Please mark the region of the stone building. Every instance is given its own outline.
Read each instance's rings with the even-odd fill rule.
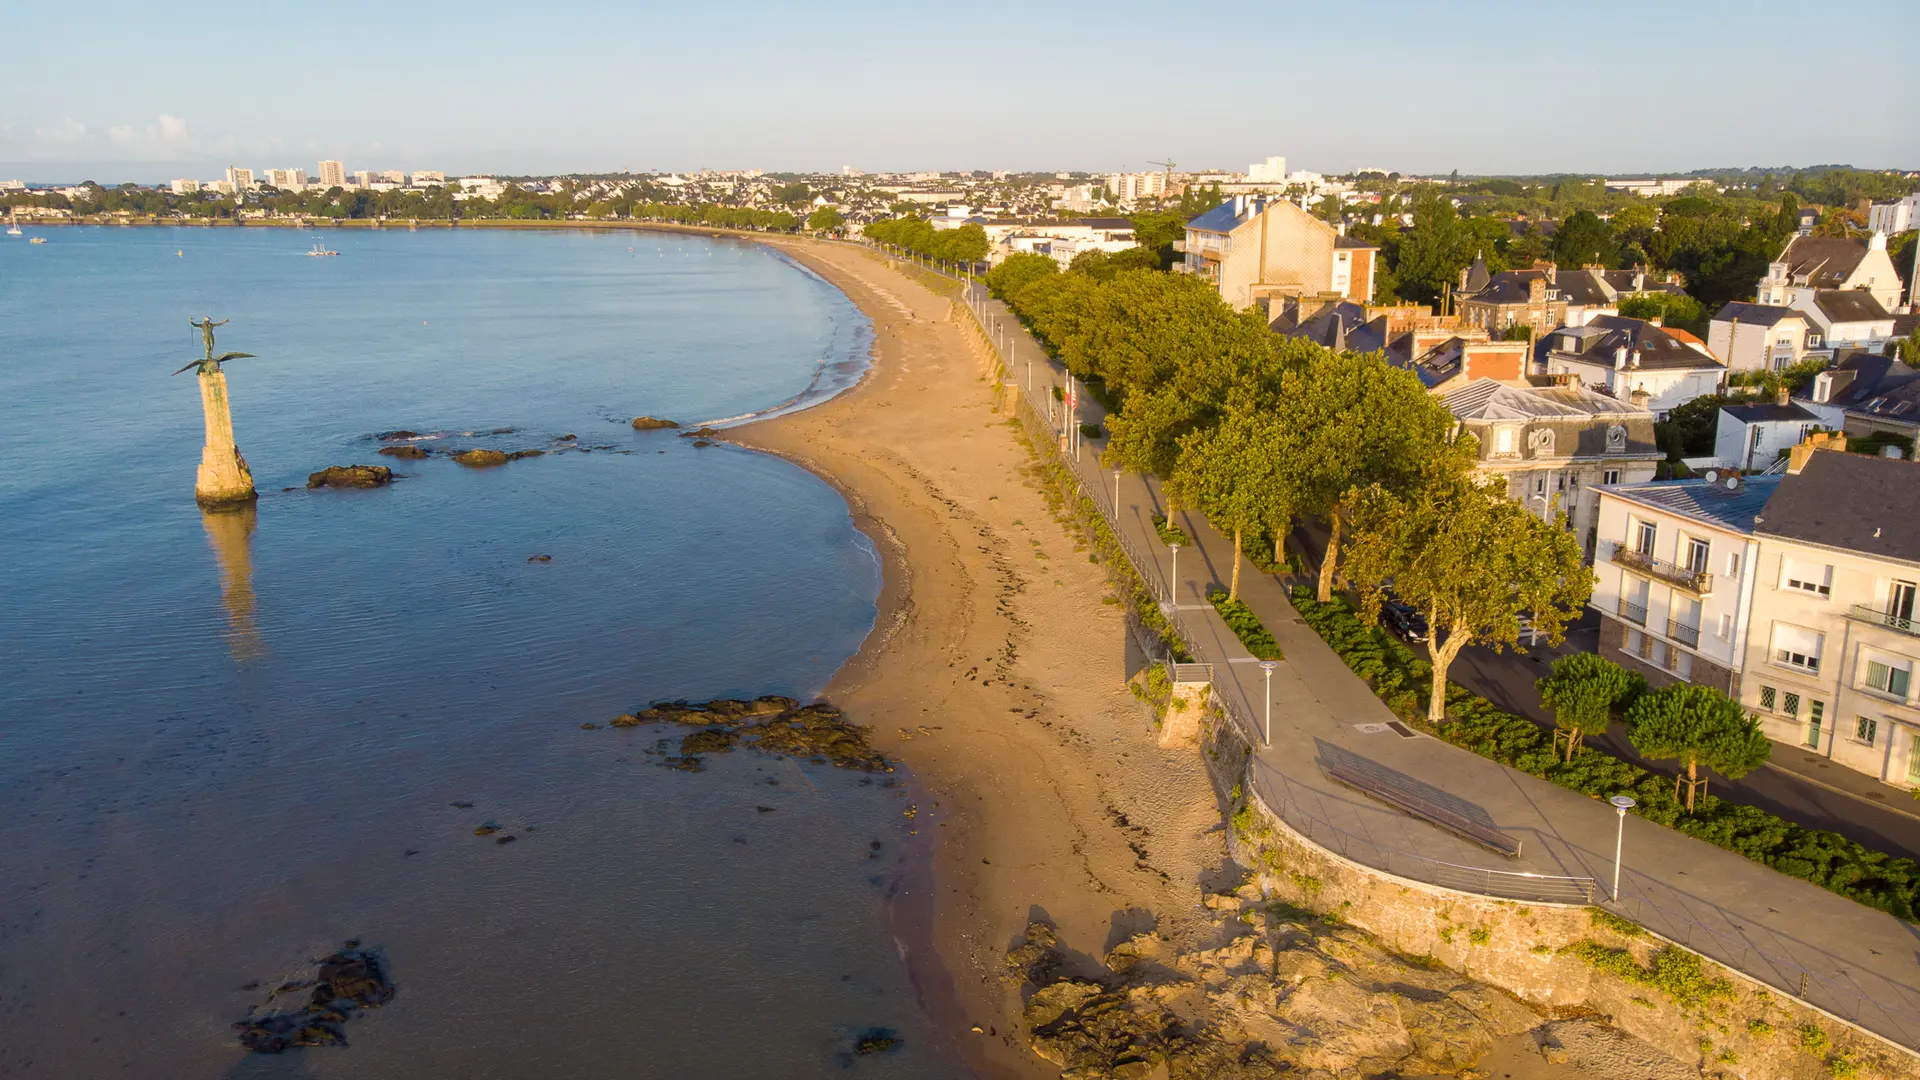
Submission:
[[[1238,310],[1264,305],[1271,315],[1274,298],[1336,294],[1339,298],[1364,303],[1373,298],[1375,247],[1348,237],[1285,199],[1239,195],[1187,223],[1184,239],[1175,245],[1183,257],[1175,271],[1198,275],[1215,285],[1224,300]]]

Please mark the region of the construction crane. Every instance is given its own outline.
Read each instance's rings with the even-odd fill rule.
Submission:
[[[1171,172],[1173,168],[1177,167],[1175,162],[1168,160],[1166,161],[1148,161],[1147,164],[1154,165],[1163,166],[1165,170],[1167,183],[1170,184],[1171,180]]]

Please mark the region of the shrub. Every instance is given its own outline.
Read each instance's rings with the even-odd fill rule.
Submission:
[[[1083,437],[1090,439],[1098,439],[1102,437],[1103,431],[1101,424],[1096,422],[1090,423],[1083,423],[1079,425],[1080,432]]]
[[[1279,660],[1282,654],[1277,642],[1249,607],[1242,601],[1228,599],[1225,592],[1216,590],[1208,594],[1208,599],[1240,640],[1255,657],[1264,660]]]
[[[1172,523],[1166,515],[1155,513],[1152,517],[1152,523],[1161,540],[1168,545],[1177,544],[1184,546],[1190,546],[1192,542],[1189,536],[1181,529]]]

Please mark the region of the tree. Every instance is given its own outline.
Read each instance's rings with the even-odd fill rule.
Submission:
[[[844,218],[838,210],[830,206],[822,206],[813,211],[807,219],[807,229],[816,232],[830,233],[840,229],[844,223]]]
[[[1555,262],[1560,267],[1572,269],[1594,264],[1610,268],[1618,264],[1619,252],[1618,244],[1610,227],[1591,211],[1582,209],[1574,212],[1561,222],[1553,244]]]
[[[1645,678],[1593,653],[1573,653],[1554,662],[1550,675],[1535,681],[1543,704],[1554,711],[1556,727],[1566,734],[1566,760],[1570,762],[1576,748],[1584,736],[1605,734],[1614,706],[1633,701],[1646,690]]]
[[[1051,256],[1028,252],[1018,252],[1010,255],[986,274],[985,279],[992,294],[1004,300],[1009,299],[1025,285],[1041,277],[1056,274],[1059,270],[1058,264]]]
[[[1567,530],[1564,513],[1546,523],[1504,496],[1504,485],[1433,469],[1417,485],[1402,494],[1377,483],[1347,495],[1353,509],[1347,576],[1360,584],[1364,616],[1376,622],[1386,586],[1427,616],[1430,630],[1427,646],[1433,665],[1428,720],[1436,724],[1444,722],[1448,667],[1467,644],[1483,644],[1499,651],[1518,644],[1522,615],[1530,618],[1532,629],[1556,645],[1563,639],[1565,625],[1578,615],[1591,594],[1593,574],[1584,564],[1580,544]]]
[[[1217,423],[1189,432],[1179,440],[1180,456],[1167,484],[1171,502],[1200,509],[1217,530],[1232,536],[1233,550],[1228,600],[1236,600],[1242,559],[1241,548],[1245,534],[1270,529],[1284,531],[1283,525],[1292,518],[1280,458],[1271,451],[1279,419],[1265,400],[1258,378],[1245,378],[1230,392],[1228,403]]]
[[[1905,338],[1898,339],[1893,343],[1899,354],[1899,358],[1910,366],[1920,367],[1920,326],[1916,326]]]
[[[1644,695],[1629,708],[1626,717],[1630,740],[1639,752],[1652,760],[1679,759],[1685,772],[1676,778],[1676,796],[1684,785],[1686,810],[1691,814],[1695,805],[1695,792],[1706,785],[1697,772],[1703,765],[1735,780],[1767,761],[1772,743],[1760,730],[1758,721],[1739,704],[1711,687],[1677,683]]]
[[[1665,292],[1656,292],[1622,298],[1618,307],[1620,316],[1639,319],[1661,318],[1666,326],[1683,329],[1704,339],[1708,334],[1710,320],[1705,308],[1698,300],[1684,294]]]
[[[1129,219],[1134,223],[1136,244],[1157,254],[1159,269],[1169,269],[1177,259],[1173,247],[1174,243],[1184,238],[1186,221],[1192,216],[1176,212],[1137,213]]]
[[[1395,271],[1403,298],[1420,303],[1431,303],[1439,296],[1443,287],[1458,280],[1459,272],[1470,265],[1476,253],[1471,230],[1461,220],[1451,203],[1433,191],[1424,189],[1415,199],[1413,206],[1414,225],[1401,242]]]
[[[1381,354],[1336,353],[1314,346],[1294,347],[1276,406],[1284,421],[1279,447],[1294,490],[1290,501],[1302,512],[1325,518],[1331,528],[1316,594],[1321,602],[1329,601],[1340,556],[1344,501],[1349,491],[1377,484],[1398,492],[1432,469],[1458,474],[1471,465],[1465,447],[1452,444],[1453,417],[1411,372],[1389,365]]]

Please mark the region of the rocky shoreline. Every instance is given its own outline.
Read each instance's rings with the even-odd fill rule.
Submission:
[[[847,721],[839,708],[823,701],[805,705],[790,697],[767,695],[752,700],[720,699],[699,703],[680,701],[656,702],[642,709],[614,717],[607,726],[615,729],[668,724],[698,728],[682,737],[678,754],[665,756],[665,765],[687,771],[701,771],[703,754],[730,753],[737,747],[865,772],[893,772],[893,767],[869,742],[871,729]],[[592,730],[600,725],[586,724],[582,727]]]

